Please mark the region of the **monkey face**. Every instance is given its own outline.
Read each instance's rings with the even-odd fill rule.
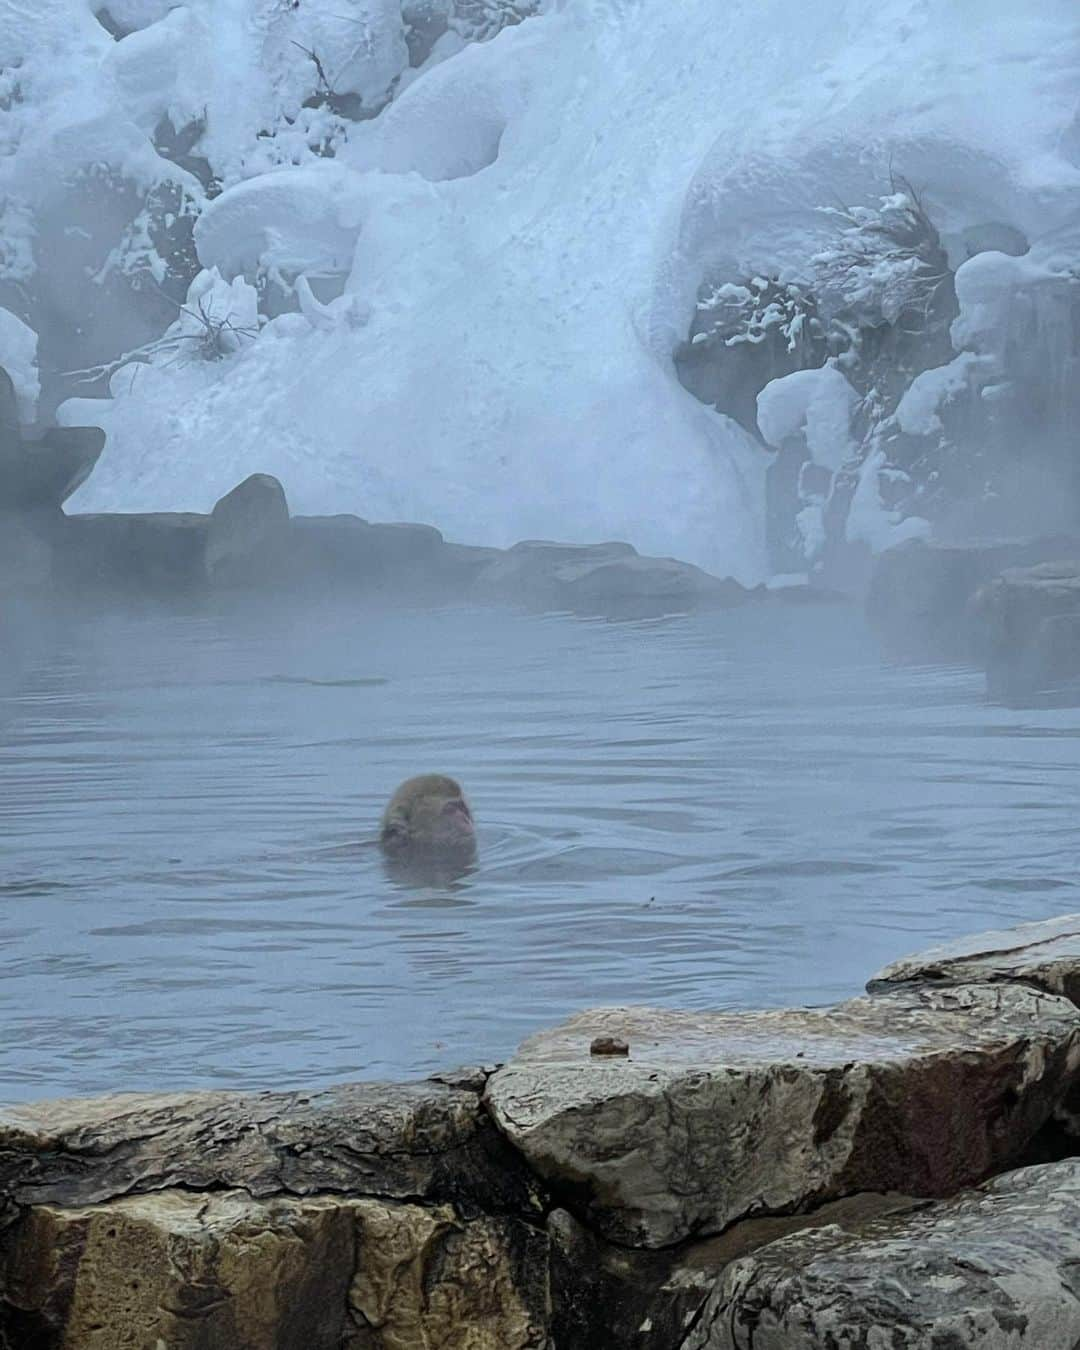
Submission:
[[[381,839],[384,848],[391,853],[416,852],[463,852],[471,854],[475,849],[475,829],[472,813],[456,780],[440,775],[422,775],[401,785],[394,794],[383,816]]]

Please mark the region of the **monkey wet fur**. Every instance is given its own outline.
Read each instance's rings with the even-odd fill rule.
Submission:
[[[379,840],[384,850],[393,857],[414,854],[472,854],[475,850],[476,841],[473,817],[460,786],[453,778],[437,774],[425,774],[407,780],[396,789],[383,814]]]

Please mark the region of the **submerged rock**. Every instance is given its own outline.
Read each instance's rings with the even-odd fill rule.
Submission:
[[[957,990],[904,989],[827,1008],[738,1013],[689,1013],[647,1007],[588,1011],[530,1039],[488,1082],[487,1103],[500,1128],[572,1212],[607,1238],[631,1246],[660,1247],[758,1215],[787,1213],[861,1191],[901,1190],[920,1196],[946,1196],[1015,1160],[1059,1105],[1080,1062],[1080,1018],[1071,1003],[1023,989],[979,984]],[[597,1035],[625,1038],[633,1048],[628,1058],[592,1058],[589,1045]]]
[[[640,557],[629,543],[611,542],[587,546],[564,545],[542,541],[524,541],[503,552],[478,574],[472,591],[475,597],[537,609],[616,619],[648,618],[740,603],[748,593],[736,582],[711,576],[695,566],[672,559]]]
[[[770,1244],[728,1266],[681,1350],[816,1350],[827,1346],[866,1350],[1070,1350],[1080,1342],[1080,1159],[1005,1174],[973,1192],[896,1217],[876,1219],[849,1232],[835,1226],[795,1235]]]
[[[5,1277],[0,1326],[10,1345],[166,1347],[179,1350],[396,1350],[409,1346],[468,1346],[472,1350],[538,1350],[547,1344],[548,1300],[547,1239],[521,1220],[495,1217],[464,1218],[450,1206],[433,1207],[337,1196],[255,1198],[238,1189],[207,1193],[170,1190],[82,1208],[36,1207],[4,1235],[0,1252]]]
[[[206,574],[214,585],[225,586],[266,584],[282,574],[286,564],[289,539],[289,512],[283,488],[277,478],[264,474],[252,474],[217,502],[209,518],[205,551]]]

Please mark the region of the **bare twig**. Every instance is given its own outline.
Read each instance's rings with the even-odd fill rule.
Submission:
[[[125,353],[111,361],[87,368],[62,372],[65,376],[87,384],[108,377],[127,364],[152,364],[155,357],[168,356],[165,366],[170,366],[180,361],[186,350],[184,344],[195,343],[203,361],[219,361],[231,354],[232,349],[223,340],[223,334],[233,334],[239,339],[256,339],[259,329],[233,323],[229,315],[219,319],[206,306],[205,297],[200,297],[195,310],[173,301],[179,311],[201,325],[201,331],[167,333]]]
[[[314,64],[321,86],[329,96],[335,96],[334,86],[327,75],[321,59],[315,50],[306,47],[301,43],[291,39],[291,44],[303,52]]]

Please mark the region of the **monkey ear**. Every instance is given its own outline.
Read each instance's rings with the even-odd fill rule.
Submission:
[[[384,824],[381,834],[383,844],[399,843],[406,838],[407,832],[404,822],[399,818],[394,818]]]

